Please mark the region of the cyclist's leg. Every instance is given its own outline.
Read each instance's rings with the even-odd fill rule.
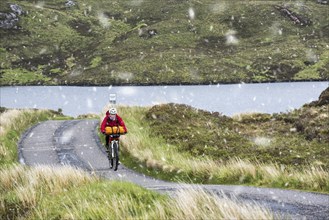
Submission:
[[[105,144],[106,150],[108,153],[109,149],[109,139],[110,139],[109,135],[106,135],[105,138]]]

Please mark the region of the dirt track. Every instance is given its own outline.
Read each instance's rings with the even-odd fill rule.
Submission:
[[[290,215],[294,218],[321,219],[329,219],[329,195],[288,190],[239,186],[215,185],[191,185],[172,183],[155,179],[135,172],[127,168],[121,164],[116,172],[109,169],[109,163],[107,159],[105,151],[100,142],[96,133],[96,128],[99,122],[98,120],[71,120],[67,121],[47,121],[39,124],[29,129],[22,137],[19,143],[19,161],[23,164],[33,166],[38,164],[51,165],[59,165],[67,164],[84,169],[90,172],[94,172],[108,179],[113,179],[132,182],[149,189],[165,193],[173,194],[178,189],[188,187],[201,187],[219,194],[225,194],[231,197],[235,197],[246,202],[256,202],[267,207],[277,213],[286,214]]]

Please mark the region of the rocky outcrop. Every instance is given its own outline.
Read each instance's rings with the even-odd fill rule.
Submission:
[[[328,4],[328,0],[317,0],[317,3],[322,4]]]
[[[300,15],[292,11],[285,7],[279,6],[276,5],[275,8],[280,11],[282,15],[287,17],[291,19],[295,24],[299,25],[304,26],[312,24],[311,20]]]
[[[141,37],[147,39],[148,39],[158,34],[158,31],[155,29],[141,28],[139,31],[139,37]]]
[[[19,16],[23,15],[25,13],[19,5],[15,4],[10,4],[9,7],[11,10],[11,12],[0,12],[0,28],[3,29],[18,29],[18,28],[17,24],[19,20]]]
[[[328,88],[324,90],[320,95],[318,100],[316,101],[311,102],[309,105],[312,106],[319,106],[328,105],[329,103],[329,87],[326,87]]]
[[[322,105],[320,106],[327,104],[329,104],[329,87],[321,93],[319,97],[318,104],[318,105]]]
[[[77,3],[75,1],[71,0],[66,0],[65,5],[66,8],[71,8],[77,5]]]

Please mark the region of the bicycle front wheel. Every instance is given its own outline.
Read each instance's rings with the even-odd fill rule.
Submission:
[[[114,153],[113,151],[114,155],[113,159],[114,171],[118,170],[117,169],[119,164],[119,145],[116,141],[114,144],[113,142],[113,149]]]

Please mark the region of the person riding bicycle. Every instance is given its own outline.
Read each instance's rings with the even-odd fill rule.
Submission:
[[[106,127],[122,126],[124,130],[124,133],[127,133],[127,129],[123,120],[117,113],[117,112],[116,108],[110,108],[106,113],[106,115],[103,120],[100,127],[100,131],[107,136],[105,136],[106,149],[109,150],[109,144],[112,140],[114,138],[109,136],[111,135],[107,135],[105,132]]]

